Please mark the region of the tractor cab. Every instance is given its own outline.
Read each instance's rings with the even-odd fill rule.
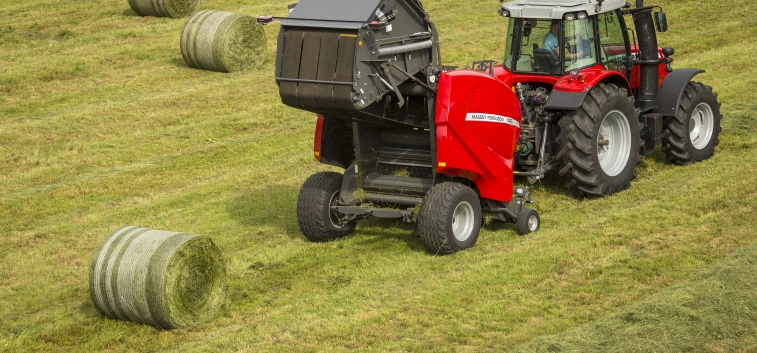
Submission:
[[[623,16],[620,10],[626,5],[626,1],[608,0],[599,4],[585,0],[569,2],[545,1],[517,1],[504,4],[499,11],[501,16],[508,18],[508,25],[504,66],[511,72],[525,74],[540,74],[561,76],[574,70],[600,65],[609,70],[616,71],[628,79],[631,63],[628,59],[631,51]]]

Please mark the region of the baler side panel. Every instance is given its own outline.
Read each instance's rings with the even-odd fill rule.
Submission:
[[[474,181],[483,198],[506,202],[511,200],[513,188],[513,159],[520,132],[521,113],[520,104],[511,88],[492,76],[477,71],[461,70],[442,74],[438,86],[435,118],[437,169],[438,173],[462,177]]]
[[[358,33],[346,30],[319,29],[292,27],[294,28],[283,28],[285,40],[283,44],[283,55],[281,59],[281,81],[279,85],[279,92],[283,103],[290,106],[319,113],[337,110],[350,111],[354,109],[351,97],[353,77],[353,69],[355,65],[355,50]]]

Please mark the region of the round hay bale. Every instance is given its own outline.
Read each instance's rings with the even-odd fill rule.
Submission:
[[[205,10],[197,13],[188,20],[183,29],[180,43],[182,55],[188,66],[195,68],[224,72],[232,72],[257,68],[264,62],[266,49],[266,40],[263,28],[250,16],[212,10]]]
[[[141,16],[169,17],[178,18],[188,16],[200,9],[201,0],[129,0],[129,4],[136,13]]]
[[[128,226],[116,230],[104,239],[93,255],[90,267],[89,284],[91,298],[100,312],[112,318],[133,321],[168,329],[184,327],[210,320],[217,316],[226,298],[226,274],[225,263],[220,251],[210,238],[192,234],[171,232]]]

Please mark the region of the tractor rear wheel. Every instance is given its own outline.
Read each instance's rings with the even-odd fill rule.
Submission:
[[[690,82],[682,96],[677,115],[666,124],[663,134],[663,145],[662,149],[665,153],[668,161],[682,165],[694,163],[708,158],[713,155],[715,146],[719,143],[718,136],[721,131],[720,123],[722,118],[719,108],[720,104],[717,100],[717,95],[713,92],[711,87],[698,82]]]
[[[297,204],[297,217],[300,230],[309,241],[320,242],[332,240],[343,237],[353,232],[356,225],[356,221],[345,222],[340,220],[337,212],[330,209],[338,203],[343,175],[333,172],[319,172],[308,178],[300,189]]]
[[[560,175],[564,177],[566,188],[575,192],[578,196],[595,197],[607,196],[628,188],[636,175],[636,166],[640,161],[640,125],[638,121],[638,115],[633,103],[633,97],[628,95],[627,90],[610,83],[601,83],[590,90],[579,108],[563,116],[559,122],[560,133],[556,140],[559,148],[555,158],[561,162]]]
[[[420,240],[428,252],[435,254],[451,254],[474,246],[477,240],[482,220],[481,206],[477,194],[469,187],[459,183],[447,182],[435,185],[427,192],[422,201],[417,221]]]

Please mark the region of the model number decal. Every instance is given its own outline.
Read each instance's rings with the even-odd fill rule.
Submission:
[[[491,114],[477,113],[467,113],[465,121],[474,121],[489,122],[502,123],[514,126],[519,128],[520,126],[518,121],[510,117]]]

